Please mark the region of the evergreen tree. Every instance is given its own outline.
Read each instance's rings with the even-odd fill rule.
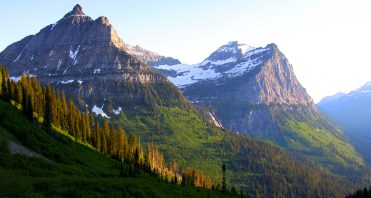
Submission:
[[[83,118],[85,121],[85,126],[86,132],[85,130],[86,141],[90,143],[91,141],[90,142],[91,138],[91,128],[89,116],[89,113],[86,109],[84,116],[84,118]]]
[[[22,103],[22,90],[21,86],[17,85],[16,86],[16,94],[15,101],[18,103]]]
[[[27,97],[26,115],[29,120],[33,120],[33,109],[32,98],[29,94]]]
[[[65,92],[62,92],[61,105],[61,125],[62,129],[68,130],[68,111],[67,106],[66,97],[64,93]]]
[[[102,148],[101,137],[101,129],[99,123],[97,122],[96,126],[95,135],[96,139],[95,137],[95,147],[96,147],[98,151],[102,152]]]
[[[28,100],[27,102],[28,97],[27,96],[27,92],[25,88],[22,88],[22,96],[23,94],[22,100],[22,104],[21,102],[22,108],[22,112],[25,114],[23,115],[27,115],[27,108]]]
[[[134,162],[135,174],[137,176],[139,176],[140,172],[140,158],[138,146],[135,150],[134,158]]]
[[[69,134],[72,135],[75,133],[75,107],[73,102],[72,99],[69,99],[68,112],[67,116],[66,114],[67,119],[68,127]]]
[[[7,84],[8,78],[7,71],[4,69],[3,68],[1,75],[1,80],[2,78],[1,85],[1,99],[5,100],[3,101],[8,101],[8,93]]]
[[[109,127],[107,119],[106,121],[105,119],[103,129],[103,133],[101,135],[102,152],[105,154],[108,154],[108,144],[107,146],[109,139],[108,141],[109,135]]]
[[[222,182],[222,192],[225,193],[227,192],[226,176],[226,166],[224,163],[222,166],[222,177],[223,175]]]
[[[7,84],[6,87],[6,96],[5,101],[9,101],[13,98],[13,94],[11,86],[11,80],[8,78],[7,77],[6,84]]]
[[[52,103],[51,99],[52,100],[50,84],[48,84],[46,89],[45,96],[45,100],[44,117],[43,125],[44,129],[45,129],[49,131],[51,129],[52,121]]]
[[[117,157],[117,153],[116,142],[117,141],[115,129],[112,127],[110,128],[109,143],[109,154],[114,157]]]
[[[126,155],[126,151],[127,143],[126,136],[124,130],[121,128],[119,128],[117,143],[118,148],[117,150],[117,154],[119,159],[124,159],[125,155]]]

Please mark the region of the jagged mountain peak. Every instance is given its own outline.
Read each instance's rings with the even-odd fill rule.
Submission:
[[[140,57],[134,52],[142,49],[135,47],[130,52],[131,46],[124,43],[106,17],[102,16],[94,20],[83,12],[81,6],[76,5],[73,10],[67,13],[64,17],[54,24],[45,27],[35,34],[12,44],[0,53],[0,64],[6,65],[12,78],[17,80],[21,74],[28,73],[37,77],[43,85],[48,82],[55,87],[68,90],[69,95],[85,99],[89,109],[96,112],[104,107],[105,101],[111,101],[114,106],[115,113],[108,111],[108,115],[118,115],[123,103],[129,101],[136,105],[128,106],[127,108],[145,107],[150,103],[153,105],[159,103],[159,100],[154,101],[144,97],[143,92],[139,91],[134,93],[127,86],[129,83],[138,87],[152,87],[150,91],[157,90],[150,93],[158,96],[157,88],[166,87],[162,89],[175,94],[171,96],[180,100],[181,94],[171,86],[166,78],[153,70],[141,61]],[[165,101],[170,101],[170,96],[164,96],[161,104],[165,104]],[[162,58],[157,53],[154,58]]]
[[[78,4],[76,4],[73,9],[64,16],[64,18],[66,18],[78,16],[86,16],[82,9],[82,7]]]
[[[93,19],[84,13],[81,6],[78,4],[76,4],[72,10],[66,14],[65,14],[63,18],[56,23],[54,24],[52,24],[52,28],[50,29],[53,29],[55,25],[63,23],[66,23],[79,24],[83,22],[89,21],[93,21]]]
[[[127,70],[134,71],[146,71],[151,69],[142,63],[133,55],[127,53],[128,45],[123,42],[116,31],[105,16],[101,16],[94,20],[83,12],[82,7],[77,4],[73,9],[57,22],[42,29],[36,34],[25,38],[11,45],[0,54],[0,59],[3,63],[12,68],[11,73],[16,77],[25,72],[36,75],[42,79],[42,77],[55,76],[83,75],[88,76],[91,74],[99,75],[97,74],[104,71],[109,72],[118,71],[123,72]],[[24,67],[16,67],[21,64]]]
[[[231,41],[221,46],[216,50],[212,53],[211,53],[209,57],[204,60],[205,61],[209,61],[228,60],[230,61],[235,60],[241,58],[242,56],[250,51],[255,49],[255,47],[250,46],[246,44],[238,42],[239,41]]]
[[[244,54],[251,50],[255,49],[255,47],[248,45],[244,43],[242,43],[238,41],[229,41],[228,43],[223,45],[216,50],[215,52],[226,52],[237,53]]]

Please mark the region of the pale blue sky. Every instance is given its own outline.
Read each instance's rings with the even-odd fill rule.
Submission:
[[[371,1],[367,0],[223,0],[155,0],[119,0],[115,1],[87,0],[74,1],[70,0],[55,0],[51,1],[41,0],[0,0],[0,28],[0,51],[8,45],[28,35],[37,33],[40,29],[60,19],[78,3],[82,6],[85,13],[94,18],[101,16],[107,16],[111,23],[125,42],[133,45],[137,44],[149,50],[180,59],[184,63],[199,63],[215,49],[231,40],[236,40],[254,46],[264,46],[269,43],[276,43],[293,65],[296,74],[299,80],[316,102],[325,96],[333,94],[339,91],[349,91],[360,86],[371,79],[371,63],[369,59],[371,51]]]

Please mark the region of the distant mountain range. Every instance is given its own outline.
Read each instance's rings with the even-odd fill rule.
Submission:
[[[270,141],[282,147],[297,159],[341,175],[346,172],[349,177],[363,165],[363,160],[336,126],[319,113],[311,98],[296,78],[291,64],[275,44],[255,48],[235,41],[230,42],[220,47],[202,62],[194,65],[187,65],[174,58],[160,55],[137,46],[128,45],[121,39],[106,17],[100,17],[95,20],[83,13],[81,6],[76,5],[71,12],[67,13],[61,20],[42,29],[37,33],[12,44],[0,53],[0,63],[5,65],[13,79],[17,80],[21,74],[27,72],[37,77],[44,84],[49,83],[74,99],[81,109],[86,108],[90,111],[110,119],[111,124],[118,127],[124,127],[126,131],[137,133],[144,142],[156,142],[169,159],[174,159],[182,164],[195,166],[220,181],[220,164],[226,162],[232,169],[231,183],[249,188],[266,185],[283,177],[284,182],[299,188],[296,184],[301,177],[312,180],[306,176],[284,178],[283,172],[296,171],[300,172],[301,168],[286,169],[288,165],[273,156],[269,144],[239,136],[235,136],[231,131]],[[245,160],[255,153],[257,157],[252,161]],[[274,191],[273,187],[265,195],[271,195]],[[264,156],[268,157],[270,162],[265,162]]]
[[[343,127],[346,135],[351,139],[358,150],[363,153],[365,158],[371,163],[371,81],[361,87],[346,94],[344,93],[339,93],[335,95],[326,97],[317,104],[318,108],[322,111],[329,117],[335,121]]]

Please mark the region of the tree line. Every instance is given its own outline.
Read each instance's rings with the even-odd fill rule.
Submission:
[[[182,168],[174,161],[170,163],[166,164],[164,157],[157,146],[151,143],[148,144],[146,150],[142,149],[138,136],[133,133],[126,134],[123,128],[116,129],[110,126],[107,119],[100,121],[86,108],[82,111],[77,107],[72,99],[67,99],[63,91],[61,94],[48,84],[43,88],[37,78],[33,77],[28,74],[24,74],[16,81],[9,78],[8,70],[4,66],[0,66],[0,99],[9,102],[21,109],[25,116],[31,121],[51,133],[59,129],[65,131],[78,142],[91,145],[98,151],[113,158],[117,159],[121,162],[120,171],[120,176],[136,176],[140,174],[140,170],[148,172],[168,182],[180,185],[190,185],[226,191],[226,184],[223,180],[223,187],[214,186],[210,177],[206,176],[203,172],[192,167]]]

